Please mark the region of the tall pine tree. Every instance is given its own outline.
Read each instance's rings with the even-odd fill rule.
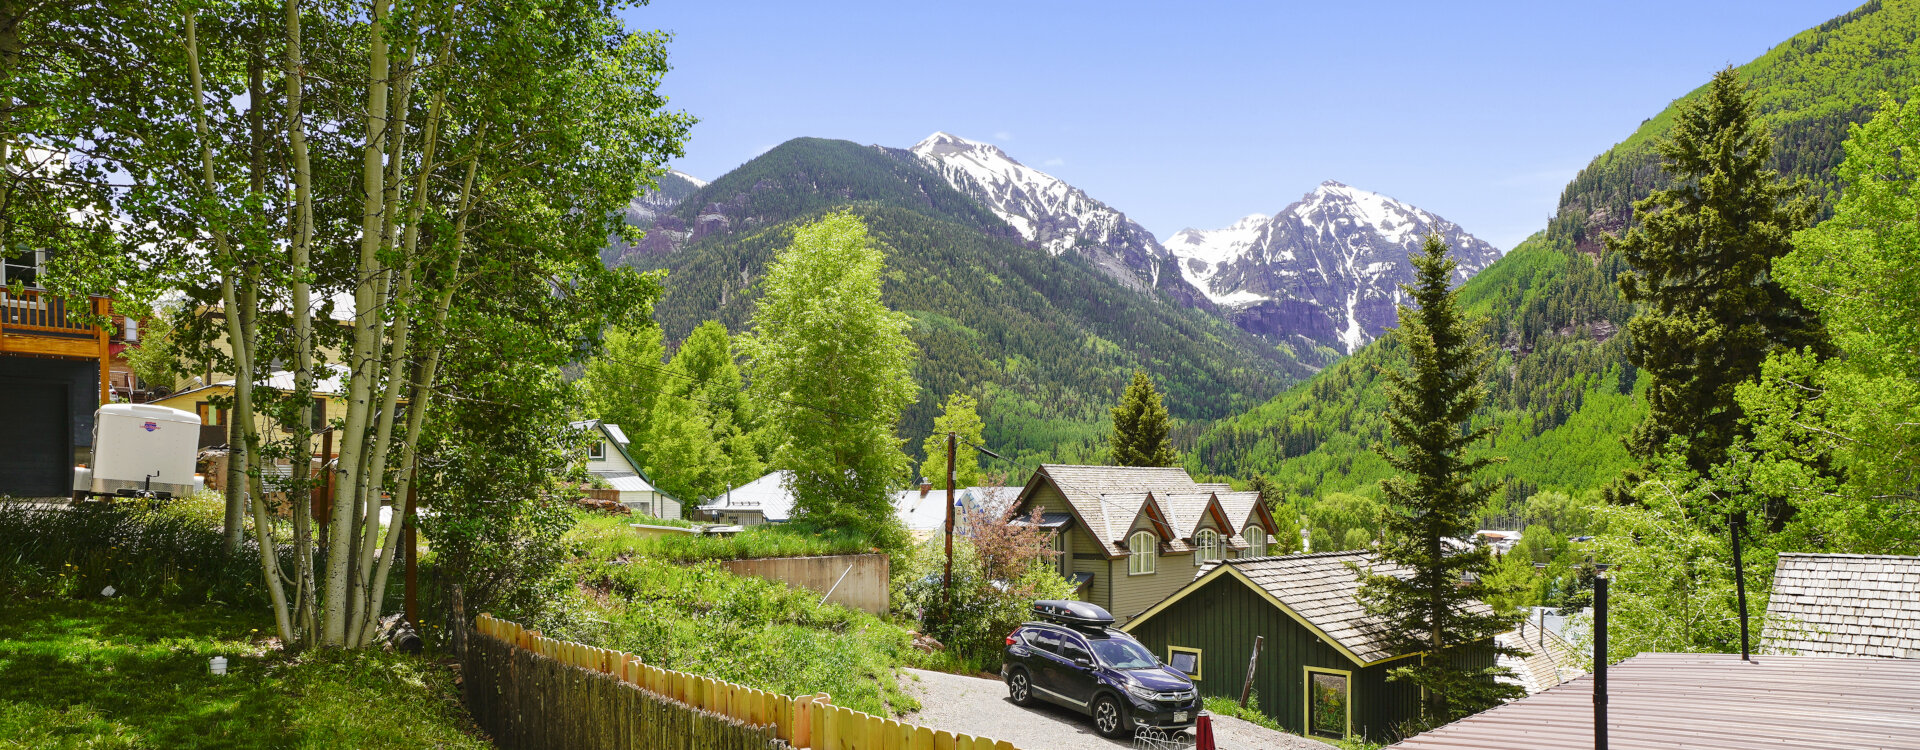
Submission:
[[[1109,463],[1116,466],[1169,467],[1177,460],[1169,435],[1169,416],[1160,396],[1145,371],[1135,371],[1119,405],[1112,409],[1113,433]]]
[[[1402,567],[1404,577],[1361,570],[1360,599],[1370,612],[1390,623],[1385,630],[1393,653],[1422,653],[1416,661],[1390,670],[1390,679],[1414,683],[1423,690],[1423,718],[1430,726],[1481,710],[1520,692],[1516,686],[1494,680],[1508,669],[1461,667],[1465,655],[1482,650],[1517,656],[1517,651],[1495,647],[1492,637],[1511,628],[1517,619],[1499,615],[1481,605],[1492,593],[1485,582],[1494,569],[1490,549],[1451,550],[1447,542],[1472,536],[1477,515],[1500,485],[1476,481],[1473,475],[1496,459],[1468,457],[1469,449],[1491,431],[1471,424],[1485,394],[1480,372],[1489,347],[1470,321],[1463,318],[1449,284],[1455,265],[1447,256],[1448,246],[1431,234],[1413,261],[1417,283],[1404,287],[1419,309],[1402,306],[1394,336],[1407,356],[1408,369],[1385,371],[1388,431],[1398,450],[1379,443],[1374,448],[1398,473],[1381,484],[1388,508],[1382,520],[1383,540],[1376,549],[1376,561]]]
[[[1632,340],[1629,361],[1650,377],[1648,415],[1628,439],[1629,450],[1646,461],[1664,451],[1672,437],[1685,438],[1688,466],[1702,475],[1721,462],[1743,430],[1734,388],[1755,379],[1770,352],[1826,346],[1819,319],[1770,277],[1771,263],[1792,250],[1791,233],[1810,226],[1818,201],[1806,194],[1806,180],[1788,183],[1768,165],[1773,140],[1754,119],[1755,103],[1731,67],[1714,75],[1706,95],[1679,108],[1670,136],[1655,144],[1674,185],[1633,204],[1637,225],[1622,237],[1607,237],[1608,250],[1621,253],[1633,270],[1619,277],[1620,290],[1639,307],[1626,328]]]

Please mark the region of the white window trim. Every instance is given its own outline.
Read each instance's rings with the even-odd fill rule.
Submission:
[[[1142,530],[1130,535],[1128,540],[1129,560],[1129,575],[1152,575],[1155,571],[1155,561],[1157,550],[1157,539],[1151,532]],[[1145,538],[1144,549],[1137,548],[1143,537]]]
[[[602,440],[596,442],[589,447],[588,456],[590,460],[605,460],[606,456],[606,442]]]
[[[1250,526],[1243,530],[1243,537],[1247,543],[1250,557],[1261,557],[1266,556],[1269,539],[1264,529],[1257,526]]]
[[[1222,559],[1220,534],[1212,529],[1203,529],[1195,533],[1194,542],[1194,564],[1198,566],[1208,561],[1217,561]],[[1201,541],[1204,539],[1211,539],[1210,543]]]

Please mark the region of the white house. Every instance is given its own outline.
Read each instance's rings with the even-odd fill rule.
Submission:
[[[791,520],[794,498],[789,488],[791,471],[773,471],[743,486],[733,488],[697,509],[707,517],[719,523],[744,526],[768,523],[782,523]]]
[[[571,423],[575,429],[593,430],[595,441],[588,447],[587,468],[590,473],[608,482],[619,494],[618,498],[621,503],[634,511],[660,518],[681,518],[682,509],[680,501],[656,488],[627,450],[630,441],[618,425],[595,419]]]
[[[895,513],[901,522],[914,537],[919,538],[941,535],[946,521],[946,504],[947,492],[923,481],[918,488],[897,493],[894,498]],[[982,486],[959,488],[955,494],[956,533],[965,533],[967,512],[983,507],[1002,509],[1010,507],[1020,494],[1022,487],[1005,487]]]

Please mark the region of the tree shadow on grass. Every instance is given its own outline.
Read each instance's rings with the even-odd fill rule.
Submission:
[[[98,602],[55,599],[0,604],[0,739],[0,748],[14,742],[23,747],[287,747],[300,742],[287,732],[285,689],[273,673],[279,668],[251,638],[261,623],[248,613],[212,608],[171,610],[129,602]],[[230,662],[227,676],[210,675],[209,658],[224,655]]]

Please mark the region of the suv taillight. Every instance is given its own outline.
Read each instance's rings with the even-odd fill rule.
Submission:
[[[1017,630],[1008,634],[1005,638],[1005,645],[1011,646],[1016,644],[1018,641],[1016,637],[1019,631]]]

